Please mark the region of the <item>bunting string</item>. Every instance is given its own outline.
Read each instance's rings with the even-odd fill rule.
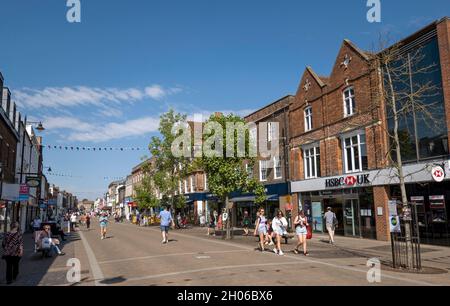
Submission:
[[[50,150],[72,151],[76,151],[81,152],[85,151],[100,152],[115,152],[120,151],[118,152],[129,151],[143,151],[148,150],[147,148],[139,147],[95,147],[64,145],[45,145],[44,148]]]

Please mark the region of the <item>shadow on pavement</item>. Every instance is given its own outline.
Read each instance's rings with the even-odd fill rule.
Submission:
[[[43,257],[41,253],[34,253],[34,241],[32,233],[25,233],[23,238],[24,240],[24,255],[20,262],[18,280],[9,286],[34,286],[41,285],[44,277],[44,275],[56,283],[66,283],[66,270],[63,271],[62,267],[56,269],[54,266],[55,261],[59,258],[56,254],[51,257]],[[66,241],[61,243],[59,247],[62,252],[68,253],[67,248],[71,243],[80,239],[77,232],[72,233],[70,234],[66,234]],[[6,262],[1,259],[0,268],[0,286],[5,286],[6,282],[6,277],[5,273],[6,267]],[[71,258],[70,254],[60,257],[68,259]]]

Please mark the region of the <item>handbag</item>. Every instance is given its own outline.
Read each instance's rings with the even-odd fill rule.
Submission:
[[[312,240],[313,233],[312,235],[312,230],[311,226],[307,226],[307,234],[306,239],[310,240],[311,238]]]
[[[337,226],[339,222],[338,221],[336,216],[334,213],[333,220],[333,225],[336,226]]]

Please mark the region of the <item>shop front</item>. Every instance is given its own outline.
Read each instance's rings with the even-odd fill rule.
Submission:
[[[299,210],[304,210],[315,232],[326,232],[323,216],[329,206],[335,212],[339,223],[335,235],[389,241],[390,235],[388,220],[389,216],[389,202],[395,200],[401,200],[399,181],[393,169],[382,169],[362,173],[292,182],[291,189],[296,199]],[[450,198],[450,162],[443,172],[444,179],[437,183],[433,178],[433,167],[428,163],[418,163],[404,166],[404,170],[408,201],[417,212],[419,230],[422,243],[450,246],[450,228],[449,224]]]
[[[237,192],[232,194],[230,201],[234,203],[235,217],[234,224],[239,225],[243,219],[245,211],[248,212],[252,224],[255,224],[258,210],[260,207],[264,208],[266,216],[270,219],[274,217],[278,209],[282,210],[287,214],[289,214],[287,220],[291,221],[290,214],[291,210],[285,209],[291,207],[283,205],[288,202],[287,198],[289,198],[288,193],[288,183],[280,183],[278,184],[271,184],[265,185],[266,201],[261,204],[255,204],[255,194],[245,194]]]
[[[406,186],[408,198],[409,201],[414,204],[417,214],[420,237],[422,243],[437,245],[450,246],[450,226],[449,222],[450,204],[450,181],[446,181],[441,183],[432,182],[417,184],[409,184]],[[400,199],[400,191],[398,186],[392,186],[390,189],[392,199]]]
[[[367,187],[365,188],[351,188],[339,190],[325,190],[316,192],[302,193],[300,195],[299,209],[304,211],[313,227],[313,231],[322,233],[326,231],[323,219],[323,215],[327,208],[331,207],[332,211],[336,214],[339,224],[336,230],[336,235],[373,239],[376,239],[375,217],[374,206],[373,188]]]

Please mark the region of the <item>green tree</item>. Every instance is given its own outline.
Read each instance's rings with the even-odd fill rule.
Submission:
[[[250,176],[244,167],[247,162],[252,168],[257,159],[251,156],[249,133],[248,129],[245,129],[245,155],[238,154],[238,142],[239,144],[238,130],[232,129],[234,135],[231,135],[231,130],[227,130],[227,123],[240,124],[245,125],[245,121],[241,117],[231,114],[227,116],[219,115],[212,115],[206,123],[206,127],[211,123],[221,127],[223,131],[205,129],[204,136],[204,145],[201,159],[199,161],[201,168],[208,174],[208,185],[211,192],[222,200],[226,204],[228,216],[231,208],[228,204],[231,193],[237,191],[252,193],[256,194],[256,204],[263,203],[266,199],[264,186],[258,181]],[[218,153],[223,153],[213,156],[206,152],[208,143],[207,139],[211,139],[214,135],[218,137],[222,136],[223,143],[222,147],[210,146]],[[226,238],[231,240],[230,225],[230,217],[226,222]],[[233,149],[232,155],[227,152],[227,148]],[[227,143],[227,138],[234,142]]]
[[[179,157],[173,154],[172,149],[172,145],[177,137],[183,133],[181,127],[186,124],[186,115],[175,113],[172,109],[160,116],[159,133],[160,131],[160,137],[152,137],[149,147],[151,153],[155,161],[152,177],[155,185],[161,193],[169,198],[169,202],[162,201],[162,205],[170,205],[175,208],[183,208],[185,205],[184,197],[176,196],[177,191],[179,188],[179,183],[187,174],[187,166],[190,160],[184,156]],[[177,132],[174,133],[174,128]]]
[[[155,194],[155,189],[152,182],[151,178],[148,174],[144,172],[144,177],[141,182],[140,185],[136,188],[136,192],[135,199],[138,205],[139,210],[149,210],[152,208],[158,207],[160,203],[158,199]]]

